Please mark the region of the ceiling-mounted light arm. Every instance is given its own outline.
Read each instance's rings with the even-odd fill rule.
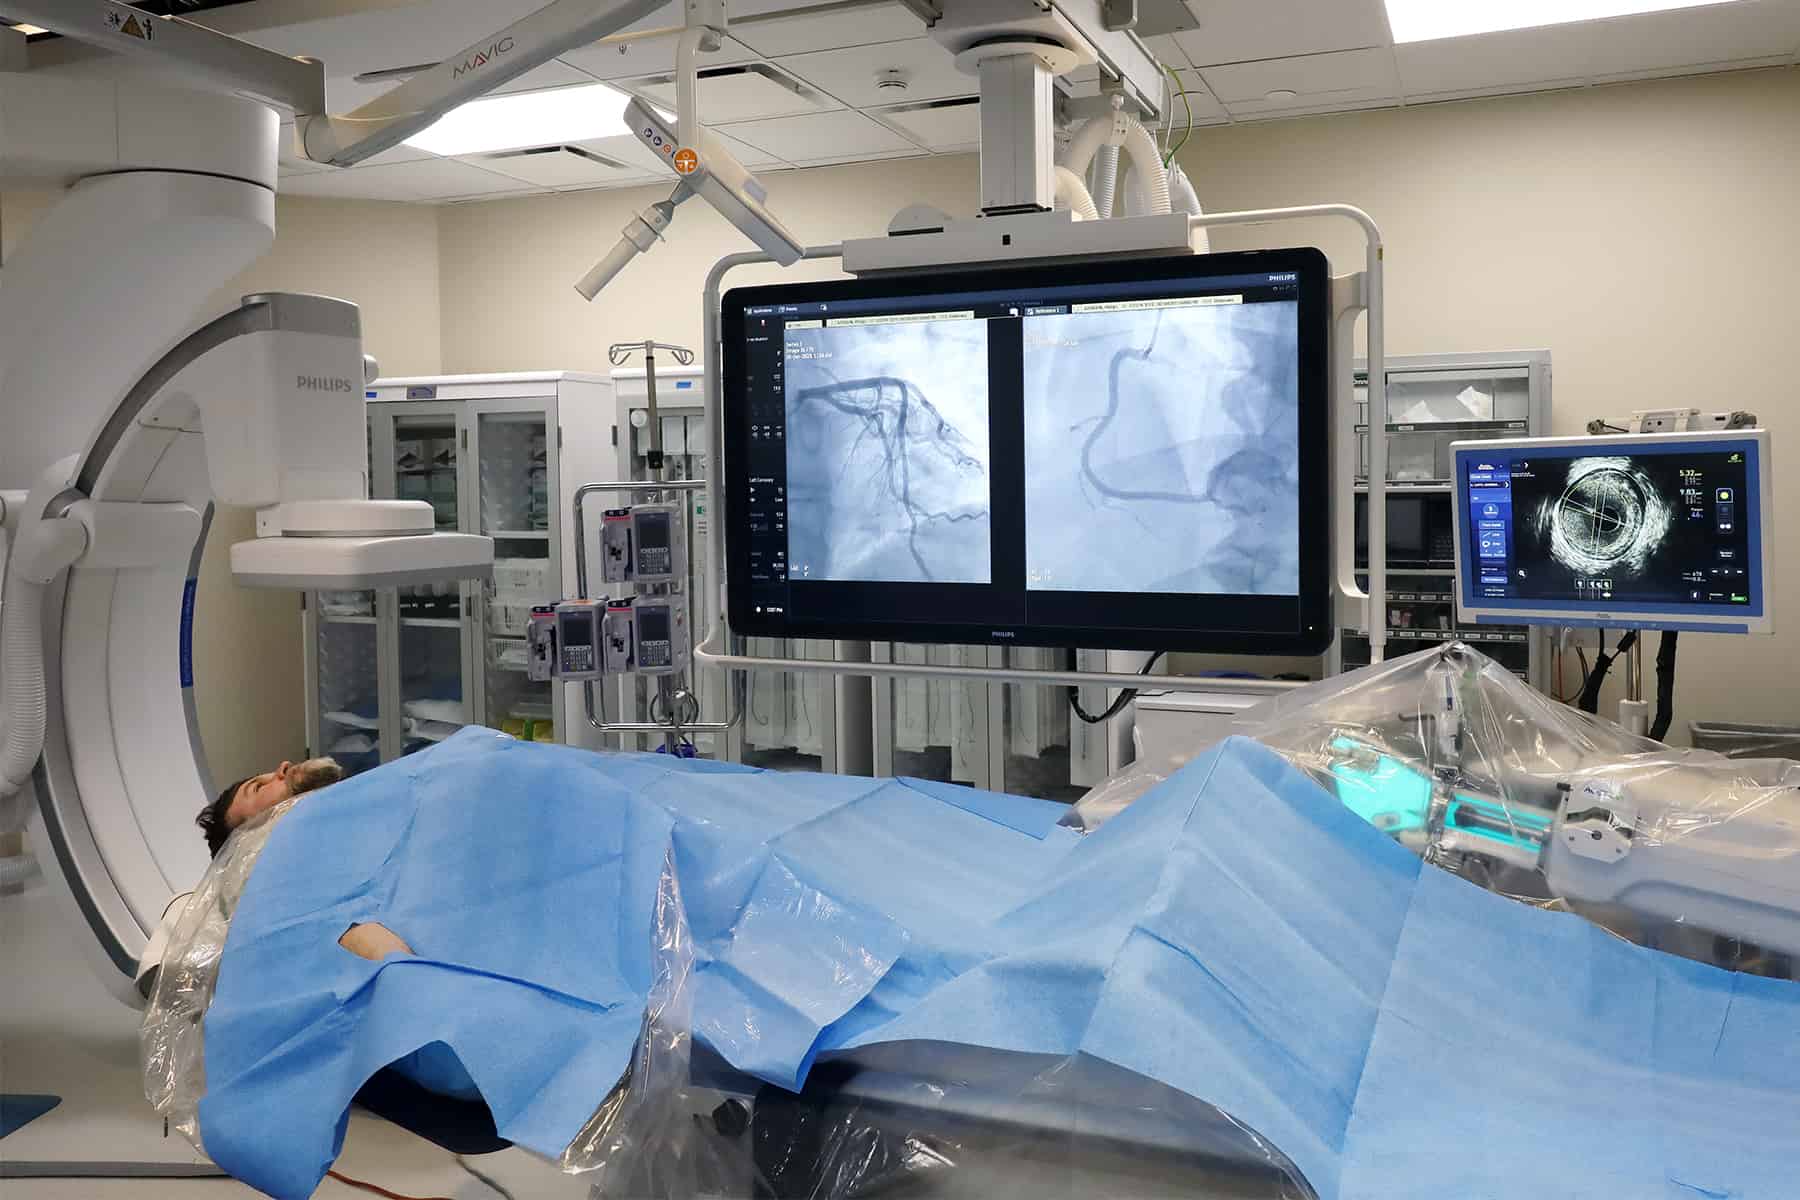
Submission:
[[[661,7],[659,0],[558,0],[473,45],[344,116],[299,114],[297,126],[303,154],[309,159],[335,166],[350,166],[395,146],[432,125],[449,111],[569,51],[620,31]]]
[[[652,204],[627,224],[617,245],[585,275],[576,283],[576,290],[590,302],[639,254],[651,249],[671,223],[675,207],[694,193],[684,183],[678,185],[667,199]]]

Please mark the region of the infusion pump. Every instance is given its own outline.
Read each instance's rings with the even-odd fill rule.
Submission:
[[[685,512],[680,504],[651,503],[606,511],[601,533],[602,573],[607,584],[632,584],[636,594],[569,600],[534,607],[527,631],[530,678],[536,681],[586,682],[634,674],[665,677],[683,674],[691,664],[692,640],[688,597],[679,590],[687,575]]]

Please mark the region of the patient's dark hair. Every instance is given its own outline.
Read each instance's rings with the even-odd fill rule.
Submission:
[[[239,788],[253,777],[247,777],[225,788],[214,801],[201,810],[194,822],[203,831],[211,856],[216,857],[232,832],[226,821],[227,812]]]

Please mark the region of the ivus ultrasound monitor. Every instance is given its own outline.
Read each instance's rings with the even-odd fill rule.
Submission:
[[[1772,522],[1770,442],[1766,430],[1712,433],[1455,442],[1458,614],[1474,622],[1749,633],[1772,633],[1771,556]]]

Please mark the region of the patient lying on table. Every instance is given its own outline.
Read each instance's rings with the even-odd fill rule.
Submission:
[[[217,856],[232,832],[254,817],[287,800],[328,786],[345,778],[342,768],[333,758],[321,757],[294,763],[285,760],[274,770],[243,779],[224,788],[216,799],[197,815],[195,822],[204,835],[210,855]],[[407,954],[412,952],[405,942],[378,922],[355,925],[338,938],[340,946],[375,962],[391,954]]]
[[[882,1044],[941,1044],[1044,1056],[1086,1055],[1215,1104],[1287,1155],[1322,1200],[1412,1200],[1697,1194],[1788,1200],[1800,1158],[1800,988],[1785,982],[1731,974],[1624,943],[1571,915],[1535,911],[1424,864],[1267,748],[1237,738],[1199,758],[1087,837],[1057,825],[1061,806],[930,782],[765,773],[726,764],[528,745],[472,728],[429,750],[327,788],[278,816],[235,905],[204,1027],[204,1090],[196,1110],[206,1152],[231,1173],[282,1199],[309,1197],[341,1147],[350,1099],[373,1073],[403,1061],[429,1091],[479,1094],[504,1139],[555,1158],[626,1076],[658,979],[682,978],[681,1029],[743,1077],[796,1092],[816,1062]],[[290,767],[215,805],[219,823],[298,781]],[[405,935],[388,951],[346,953],[331,943],[370,924]],[[692,964],[672,970],[671,946]]]

